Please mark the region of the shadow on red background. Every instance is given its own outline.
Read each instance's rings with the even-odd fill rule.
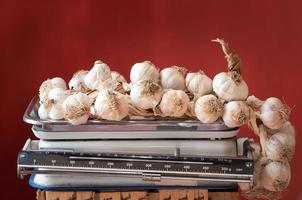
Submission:
[[[16,180],[16,160],[17,154],[28,137],[33,137],[30,130],[30,126],[22,122],[22,115],[31,98],[37,94],[40,83],[49,77],[60,76],[68,80],[75,71],[82,68],[89,69],[96,59],[101,59],[113,69],[128,77],[131,66],[136,62],[146,60],[151,60],[161,68],[175,64],[186,67],[191,70],[204,70],[212,77],[217,73],[225,69],[226,63],[219,46],[210,42],[212,38],[221,37],[225,38],[242,58],[244,77],[249,85],[251,94],[255,94],[261,98],[275,96],[285,99],[288,104],[295,107],[290,118],[297,129],[298,143],[295,157],[291,164],[292,168],[292,180],[284,199],[302,199],[302,193],[301,189],[302,181],[301,174],[302,162],[298,155],[302,150],[299,146],[301,141],[300,133],[302,126],[298,119],[302,114],[302,80],[300,76],[302,72],[302,5],[301,1],[292,1],[288,4],[283,1],[239,1],[110,1],[25,1],[8,0],[0,2],[1,20],[0,30],[1,102],[0,106],[2,115],[0,128],[1,140],[1,199],[34,199],[34,191],[28,186],[26,181]],[[239,135],[246,136],[253,136],[245,127]]]

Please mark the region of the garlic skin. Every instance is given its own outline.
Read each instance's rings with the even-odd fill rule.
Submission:
[[[45,80],[41,85],[39,89],[39,97],[41,102],[44,102],[46,99],[50,90],[54,88],[61,88],[65,90],[67,89],[66,83],[65,82],[62,78],[58,77],[53,77],[55,78]]]
[[[269,163],[264,167],[262,174],[261,181],[261,185],[267,190],[274,192],[279,191],[283,191],[288,185],[291,178],[290,169],[289,163],[279,162],[274,161]]]
[[[201,122],[206,123],[212,123],[216,121],[217,121],[218,118],[222,116],[224,108],[223,104],[216,96],[212,95],[207,95],[199,97],[195,104],[195,112],[196,116]]]
[[[159,70],[156,67],[151,61],[145,61],[143,62],[137,63],[132,66],[130,73],[130,79],[132,83],[135,83],[141,80],[150,80],[155,82],[158,83],[160,78]]]
[[[113,81],[124,83],[127,83],[126,78],[125,80],[124,76],[122,76],[119,72],[115,71],[111,71],[111,77]]]
[[[44,104],[41,104],[38,110],[38,114],[39,118],[44,120],[50,118],[48,116],[48,112],[50,112],[46,109]]]
[[[185,90],[185,76],[187,72],[188,71],[184,68],[182,68],[177,66],[173,66],[171,67],[163,69],[160,73],[161,83],[161,84],[164,89],[170,89],[181,90]]]
[[[248,87],[245,81],[240,79],[240,83],[236,83],[232,78],[232,77],[231,73],[221,72],[214,77],[213,82],[213,89],[216,94],[222,99],[227,100],[225,101],[244,100],[248,97],[248,91],[249,93]]]
[[[271,129],[279,129],[284,123],[288,121],[290,112],[289,110],[278,98],[274,97],[271,97],[264,101],[264,102],[260,109],[260,118],[265,126],[266,126]]]
[[[271,136],[267,142],[266,145],[265,149],[267,157],[272,160],[277,161],[281,161],[285,160],[286,161],[290,161],[294,153],[295,149],[296,142],[295,139],[295,134],[290,134],[283,132],[278,132]]]
[[[104,83],[105,84],[107,84],[111,82],[110,80],[112,80],[111,77],[111,72],[109,66],[101,61],[97,60],[99,61],[95,61],[93,68],[88,72],[84,79],[84,83],[86,84],[89,89],[93,90],[97,89],[100,90],[104,88]],[[105,87],[109,87],[107,86],[105,86]]]
[[[84,80],[85,76],[89,73],[88,72],[87,70],[81,70],[77,72],[73,74],[73,75],[68,84],[69,85],[69,89],[74,90],[80,92],[87,92],[89,89],[85,83]]]
[[[132,85],[130,96],[133,105],[139,108],[143,109],[147,109],[154,108],[159,103],[161,99],[163,94],[163,90],[162,87],[158,84],[149,80],[142,80]]]
[[[229,128],[239,127],[245,124],[249,121],[250,117],[250,111],[248,105],[243,101],[232,101],[225,104],[224,109],[223,117],[222,117],[224,122],[226,126],[231,127]]]
[[[64,101],[70,94],[70,92],[61,88],[55,88],[49,91],[48,97],[44,105],[47,111],[48,110],[49,110],[48,114],[48,118],[57,120],[65,118],[64,117],[64,113],[62,107]]]
[[[211,93],[213,88],[212,87],[212,81],[204,72],[200,71],[199,72],[193,73],[188,73],[186,77],[186,86],[188,90],[189,91],[197,97],[199,97]]]
[[[66,119],[72,124],[74,125],[78,125],[86,123],[90,115],[90,110],[92,103],[91,99],[85,94],[80,92],[69,96],[64,100],[62,107],[63,107],[64,117]]]
[[[189,99],[188,95],[183,91],[181,90],[176,90],[170,89],[163,94],[159,107],[163,115],[163,116],[178,117],[182,117],[188,109]]]
[[[107,89],[108,90],[104,90],[100,91],[96,99],[94,106],[95,116],[98,118],[109,120],[119,121],[128,116],[129,112],[129,107],[127,98],[123,95],[117,92]]]

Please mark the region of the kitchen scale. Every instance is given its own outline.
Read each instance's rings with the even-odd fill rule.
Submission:
[[[33,134],[40,140],[32,140],[28,139],[18,156],[18,175],[21,179],[26,175],[31,174],[30,185],[36,188],[50,190],[101,190],[134,189],[187,188],[200,188],[225,190],[236,189],[238,183],[251,183],[253,178],[254,164],[249,151],[249,138],[236,138],[239,128],[227,128],[221,120],[211,124],[204,124],[197,120],[190,120],[155,117],[130,117],[121,121],[89,120],[87,124],[74,126],[64,120],[41,120],[37,113],[39,106],[39,100],[36,96],[29,105],[24,115],[24,121],[32,125]]]

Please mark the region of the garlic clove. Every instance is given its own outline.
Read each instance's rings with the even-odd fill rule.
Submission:
[[[186,86],[188,90],[189,91],[197,97],[197,98],[204,95],[209,94],[212,92],[212,81],[204,72],[200,71],[199,72],[193,73],[188,73],[186,77]]]
[[[188,109],[189,99],[188,95],[183,91],[181,90],[175,90],[172,89],[168,90],[163,94],[159,107],[161,111],[163,116],[178,117],[182,117]]]
[[[159,69],[157,69],[155,65],[151,62],[149,61],[145,61],[143,62],[137,63],[132,66],[130,73],[130,79],[132,83],[135,83],[141,80],[150,80],[155,82],[158,83],[160,78]]]
[[[68,84],[70,89],[73,90],[81,92],[87,92],[89,89],[85,83],[84,80],[85,76],[89,73],[88,72],[87,70],[81,70],[73,74],[73,76],[69,82],[69,84]]]
[[[86,84],[89,89],[93,90],[97,89],[101,90],[104,86],[103,87],[103,82],[108,81],[106,80],[111,79],[111,72],[109,66],[101,61],[97,60],[92,68],[85,77],[84,79],[84,83]]]
[[[173,67],[166,68],[164,69],[160,72],[161,84],[164,89],[172,89],[181,90],[185,90],[185,77],[187,70],[184,68],[176,66],[171,66]]]

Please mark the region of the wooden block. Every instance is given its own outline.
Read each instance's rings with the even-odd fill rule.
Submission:
[[[119,192],[100,192],[99,197],[99,199],[97,200],[121,200],[121,193]]]
[[[46,200],[76,200],[76,192],[70,191],[46,191]]]
[[[239,193],[237,192],[210,192],[209,195],[209,200],[238,200],[239,198]]]
[[[76,200],[94,200],[95,198],[95,192],[91,191],[78,191],[76,194]]]

